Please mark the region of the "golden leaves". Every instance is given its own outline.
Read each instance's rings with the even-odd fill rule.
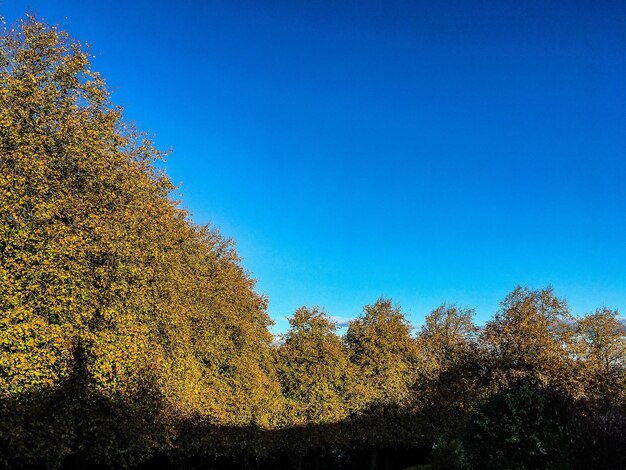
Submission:
[[[3,60],[0,71],[0,224],[0,395],[22,400],[34,393],[44,394],[71,385],[82,395],[80,410],[94,403],[94,411],[69,418],[67,423],[105,419],[95,405],[103,400],[128,404],[139,423],[148,418],[173,422],[183,416],[203,416],[220,425],[270,423],[271,406],[280,392],[272,380],[269,323],[265,299],[253,291],[254,282],[247,276],[231,243],[214,230],[194,226],[169,195],[173,187],[168,178],[152,166],[162,155],[149,139],[122,121],[121,110],[111,103],[103,80],[89,68],[89,55],[66,34],[30,18],[0,36]],[[171,432],[171,425],[143,430],[132,438],[141,443],[145,433]],[[109,443],[102,442],[102,452],[108,452]]]

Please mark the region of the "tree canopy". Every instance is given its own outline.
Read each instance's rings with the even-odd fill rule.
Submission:
[[[169,195],[173,185],[152,163],[163,156],[147,137],[123,122],[121,109],[112,104],[103,79],[89,68],[89,54],[65,33],[31,18],[5,30],[0,40],[0,221],[0,305],[4,314],[0,321],[0,393],[13,407],[66,386],[78,387],[64,412],[74,420],[72,434],[97,426],[110,427],[87,448],[105,460],[114,446],[138,447],[142,453],[170,438],[168,424],[187,417],[222,425],[269,424],[268,409],[280,392],[270,377],[271,352],[265,299],[257,294],[232,245],[214,229],[194,225]],[[29,447],[26,421],[21,432],[6,429],[14,458],[34,459],[41,450]],[[136,418],[138,427],[130,434],[132,419],[122,421],[107,411],[93,410],[122,402],[125,413]],[[66,437],[68,449],[75,436],[50,433],[48,446],[57,448]]]

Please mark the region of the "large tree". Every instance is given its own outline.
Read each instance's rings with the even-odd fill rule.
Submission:
[[[195,419],[216,425],[270,424],[269,414],[278,392],[272,378],[266,299],[254,292],[254,283],[242,267],[233,246],[215,230],[195,226],[170,197],[172,183],[153,165],[162,155],[143,134],[137,132],[122,119],[122,109],[113,105],[103,79],[90,68],[88,52],[68,35],[31,17],[7,28],[0,35],[0,331],[0,398],[2,402],[2,458],[34,462],[48,459],[51,466],[70,453],[102,461],[121,458],[125,464],[167,444],[178,421]]]

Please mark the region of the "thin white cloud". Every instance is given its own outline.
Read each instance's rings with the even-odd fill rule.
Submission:
[[[333,316],[329,316],[331,320],[336,323],[339,329],[343,328],[347,328],[349,324],[354,318],[350,317]]]

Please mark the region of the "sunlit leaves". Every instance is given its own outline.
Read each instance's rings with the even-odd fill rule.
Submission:
[[[213,229],[195,226],[169,196],[173,184],[152,163],[163,156],[147,137],[122,121],[121,109],[113,105],[103,79],[90,69],[88,51],[65,33],[29,17],[0,34],[0,287],[0,395],[17,401],[47,396],[69,386],[67,424],[100,437],[79,451],[108,462],[134,419],[140,424],[127,446],[147,457],[154,447],[167,445],[178,420],[193,417],[220,425],[269,425],[279,391],[273,377],[266,300],[254,292],[254,283],[242,267],[232,244]],[[109,413],[114,403],[124,404],[126,423]],[[29,454],[28,435],[14,437],[24,446],[13,453]]]
[[[291,423],[300,425],[338,422],[349,416],[354,390],[355,371],[349,361],[346,349],[339,337],[335,334],[336,326],[325,312],[317,308],[300,307],[289,320],[291,326],[278,350],[278,373],[286,403],[287,420]]]

